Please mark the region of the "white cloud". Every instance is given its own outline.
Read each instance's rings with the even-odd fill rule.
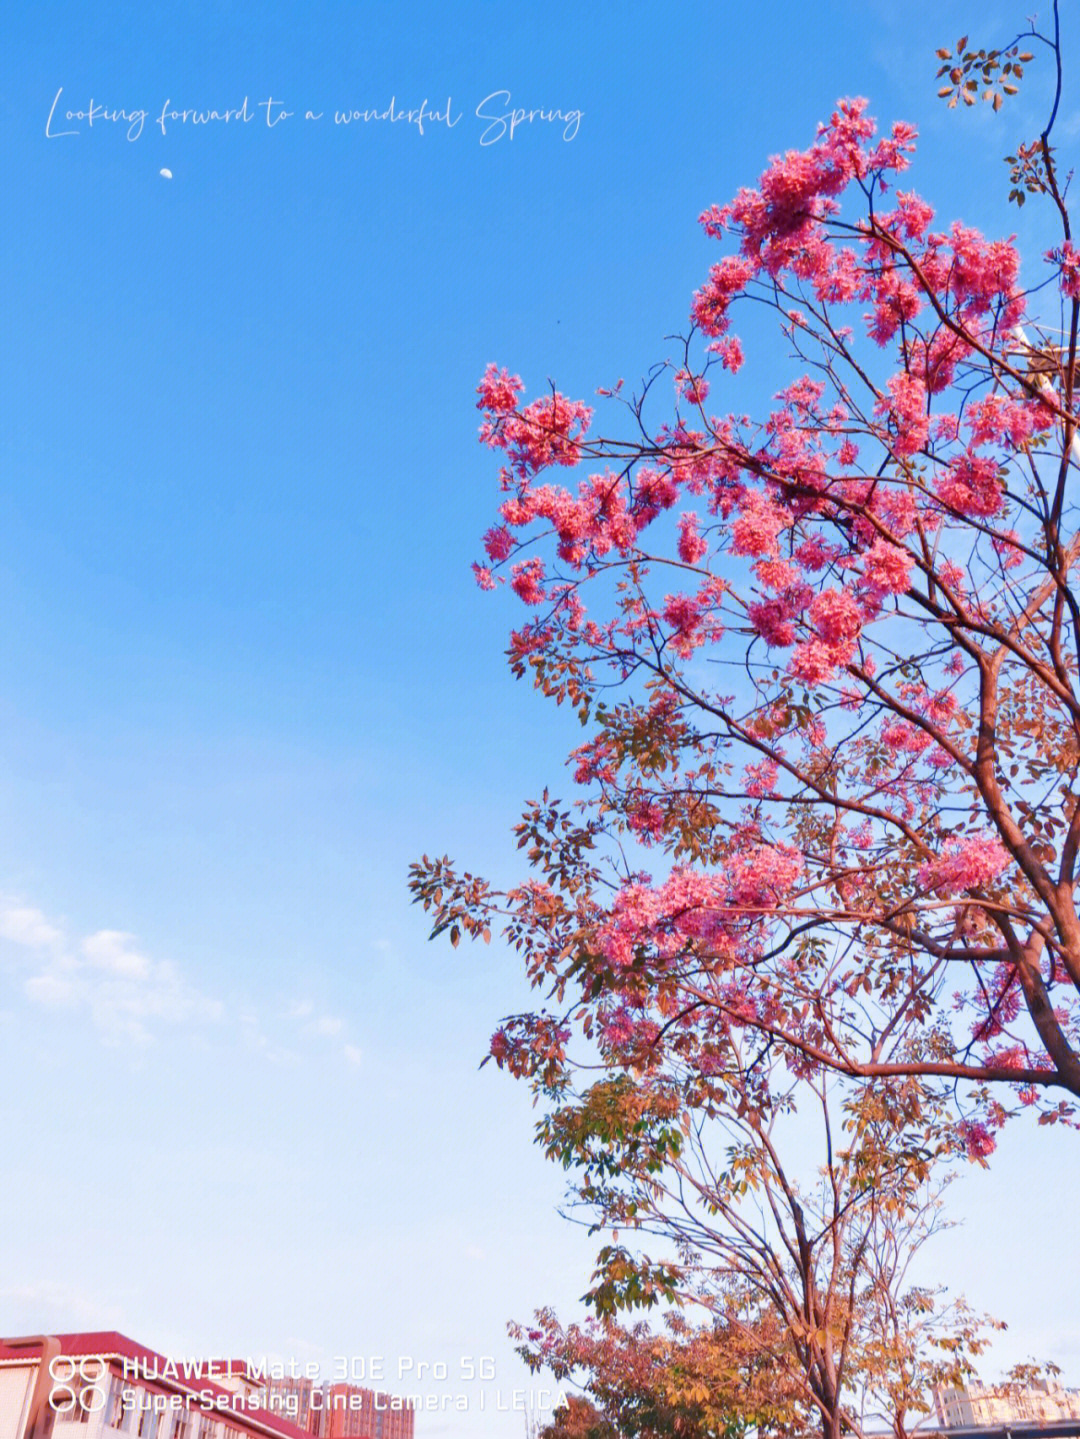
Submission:
[[[157,1026],[213,1023],[223,1018],[224,1006],[195,987],[168,960],[154,960],[134,948],[133,936],[117,930],[100,930],[79,940],[72,940],[59,925],[51,923],[41,911],[18,902],[0,899],[0,937],[14,949],[16,964],[27,973],[21,982],[24,995],[33,1004],[51,1008],[67,1008],[84,1012],[99,1035],[109,1043],[147,1044]]]
[[[306,1037],[333,1039],[341,1035],[346,1027],[346,1021],[340,1016],[328,1013],[317,1013],[314,1003],[308,999],[293,1002],[289,1010],[290,1017],[303,1022],[300,1027],[300,1033]],[[360,1052],[353,1047],[346,1045],[346,1051],[354,1049],[356,1058],[347,1055],[352,1063],[359,1063]]]
[[[168,1029],[209,1027],[226,1019],[226,1005],[191,982],[174,962],[147,954],[132,933],[106,927],[80,937],[23,901],[0,895],[0,957],[16,975],[10,998],[20,994],[32,1007],[79,1016],[105,1044],[143,1046]],[[267,1033],[254,1004],[230,1015],[230,1032],[245,1046],[271,1062],[294,1064],[301,1058],[293,1047],[298,1036],[323,1045],[356,1068],[363,1061],[361,1048],[345,1041],[349,1025],[343,1016],[320,1009],[311,998],[295,1000],[287,1010],[291,1037]],[[18,1014],[5,1012],[0,1017],[15,1019]]]
[[[76,998],[75,986],[67,979],[56,973],[45,973],[29,977],[24,984],[24,992],[32,1001],[49,1006],[60,1007],[73,1003]]]
[[[83,954],[92,965],[109,973],[135,979],[146,979],[151,972],[151,962],[144,956],[130,949],[131,935],[119,931],[101,930],[84,940],[81,947]]]
[[[0,900],[0,937],[22,947],[35,948],[45,948],[59,944],[63,938],[62,931],[51,924],[40,910]]]
[[[307,1039],[337,1040],[344,1037],[347,1030],[347,1021],[340,1015],[318,1012],[314,1003],[309,999],[294,1001],[289,1010],[289,1017],[299,1023],[299,1033]],[[353,1067],[361,1067],[363,1060],[362,1049],[351,1042],[342,1042],[339,1052],[347,1064]]]
[[[292,1050],[276,1043],[265,1033],[258,1017],[250,1012],[244,1012],[239,1017],[235,1027],[245,1046],[259,1054],[265,1060],[274,1064],[294,1065],[299,1062],[299,1056]]]

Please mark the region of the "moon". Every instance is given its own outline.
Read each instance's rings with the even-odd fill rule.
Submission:
[[[172,179],[173,175],[171,170],[167,168],[162,168],[159,173],[163,177],[167,179]]]

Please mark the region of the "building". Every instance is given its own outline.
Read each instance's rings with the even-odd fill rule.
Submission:
[[[959,1387],[939,1386],[934,1389],[935,1418],[944,1429],[1020,1425],[1046,1425],[1069,1420],[1080,1421],[1080,1390],[1064,1388],[1050,1378],[1023,1385],[988,1386],[975,1382]]]
[[[314,1439],[414,1439],[414,1409],[384,1393],[341,1383],[333,1384],[307,1378],[272,1377],[245,1360],[172,1361],[114,1331],[0,1339],[0,1439]]]
[[[327,1385],[307,1377],[287,1377],[269,1379],[267,1383],[268,1392],[273,1394],[276,1407],[288,1414],[291,1420],[316,1439],[329,1439],[329,1413],[320,1400]]]
[[[272,1378],[267,1385],[267,1399],[317,1439],[414,1439],[414,1408],[382,1392],[343,1383],[320,1383],[307,1378]]]
[[[174,1439],[312,1439],[308,1431],[298,1426],[258,1388],[245,1367],[232,1374],[230,1365],[174,1362],[116,1332],[104,1332],[0,1339],[0,1439]]]

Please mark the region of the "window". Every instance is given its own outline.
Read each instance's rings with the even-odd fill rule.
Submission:
[[[54,1390],[50,1402],[57,1419],[63,1422],[87,1423],[89,1419],[89,1411],[87,1406],[97,1406],[97,1400],[93,1386],[83,1384],[76,1377]]]
[[[132,1412],[125,1402],[125,1394],[131,1392],[130,1387],[122,1377],[114,1376],[109,1381],[108,1397],[105,1408],[105,1425],[121,1432],[130,1432]]]
[[[137,1425],[137,1439],[158,1439],[161,1414],[151,1406],[139,1410]],[[157,1396],[145,1391],[140,1391],[140,1400],[150,1406]]]

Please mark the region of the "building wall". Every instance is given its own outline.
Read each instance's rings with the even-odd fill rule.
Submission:
[[[69,1412],[44,1410],[45,1427],[35,1426],[35,1439],[413,1439],[415,1411],[410,1408],[392,1407],[390,1397],[354,1385],[322,1383],[300,1378],[266,1381],[247,1372],[223,1373],[220,1363],[170,1365],[163,1357],[115,1332],[99,1332],[28,1341],[0,1339],[0,1439],[25,1439],[31,1396],[43,1362],[63,1360],[63,1378],[58,1369],[48,1368]],[[212,1409],[201,1409],[198,1397],[204,1390]],[[32,1403],[45,1402],[50,1395],[43,1388]]]
[[[947,1428],[974,1426],[994,1426],[1023,1423],[1049,1423],[1057,1420],[1080,1419],[1080,1390],[1063,1388],[1050,1379],[1027,1386],[989,1386],[973,1383],[963,1387],[939,1387],[933,1392],[937,1421]]]
[[[389,1395],[355,1385],[320,1383],[299,1377],[271,1380],[267,1387],[271,1407],[291,1397],[296,1403],[296,1411],[289,1410],[289,1417],[317,1439],[414,1439],[415,1411],[411,1408],[390,1407],[394,1402]]]
[[[18,1435],[24,1410],[33,1380],[33,1372],[29,1366],[19,1366],[9,1369],[0,1369],[0,1436]]]
[[[70,1414],[54,1408],[44,1429],[37,1427],[34,1434],[47,1439],[309,1439],[305,1432],[279,1415],[253,1409],[228,1412],[201,1409],[196,1391],[206,1389],[214,1405],[236,1403],[229,1391],[211,1381],[195,1377],[193,1383],[177,1383],[163,1375],[166,1360],[118,1334],[103,1334],[58,1336],[51,1344],[70,1342],[72,1349],[61,1348],[58,1357],[81,1359],[95,1380],[79,1379],[77,1365],[72,1365],[71,1380],[56,1381],[74,1392],[63,1396],[65,1408],[71,1403]],[[35,1386],[41,1362],[41,1349],[0,1340],[0,1439],[25,1439],[28,1416],[28,1396]],[[141,1361],[152,1371],[149,1378],[133,1372]]]

